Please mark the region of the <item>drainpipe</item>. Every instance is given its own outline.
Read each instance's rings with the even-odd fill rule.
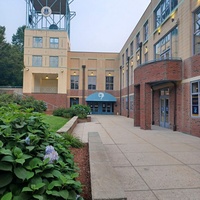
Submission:
[[[83,75],[82,73],[83,77],[82,82],[83,80],[82,85],[82,104],[85,105],[85,71],[86,65],[82,65],[83,73]]]
[[[176,98],[177,94],[177,87],[175,82],[172,82],[174,86],[174,120],[173,118],[174,122],[173,127],[173,131],[176,131],[177,130],[176,121],[176,108],[177,110],[176,106],[176,103],[177,99],[176,101],[177,97]]]
[[[128,56],[127,61],[127,69],[128,67],[127,71],[128,69],[127,77],[128,75],[127,80],[127,102],[128,100],[127,105],[128,109],[127,112],[127,116],[129,119],[129,62],[130,58]]]
[[[122,86],[122,66],[120,66],[120,114],[121,116],[122,108],[122,90],[121,92]]]
[[[151,87],[152,91],[152,125],[156,124],[155,123],[154,118],[154,92],[153,87]]]
[[[142,42],[139,43],[140,53],[140,66],[142,62]]]

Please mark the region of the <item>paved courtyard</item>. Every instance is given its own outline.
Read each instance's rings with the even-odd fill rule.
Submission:
[[[84,142],[88,142],[88,132],[98,132],[105,147],[108,156],[113,167],[117,174],[128,200],[200,200],[200,138],[199,138],[178,132],[174,132],[168,129],[164,129],[156,126],[152,126],[152,130],[148,131],[142,130],[138,127],[133,127],[133,119],[119,116],[92,115],[92,122],[88,123],[81,123],[76,126],[73,132],[73,134],[79,137]]]

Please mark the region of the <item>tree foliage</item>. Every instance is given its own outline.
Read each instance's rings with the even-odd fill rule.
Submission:
[[[24,68],[23,61],[23,48],[24,38],[23,40],[24,31],[25,27],[23,26],[18,28],[16,35],[13,35],[13,39],[12,44],[6,42],[5,37],[6,28],[4,26],[0,26],[0,86],[22,86],[23,75],[22,70]]]

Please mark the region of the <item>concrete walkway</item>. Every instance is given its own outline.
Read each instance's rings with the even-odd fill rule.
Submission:
[[[133,127],[133,119],[120,116],[112,116],[92,115],[92,122],[88,123],[82,123],[77,125],[73,132],[77,136],[81,138],[83,142],[88,142],[88,132],[98,132],[104,145],[112,165],[116,171],[121,182],[121,187],[123,187],[128,200],[200,200],[200,138],[169,130],[154,126],[152,128],[153,130],[148,131],[142,130],[137,127]]]

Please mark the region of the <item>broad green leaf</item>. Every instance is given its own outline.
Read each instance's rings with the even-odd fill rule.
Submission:
[[[3,142],[1,140],[0,142],[0,148],[4,147],[3,146]]]
[[[54,176],[50,173],[43,173],[42,176],[46,178],[53,178]]]
[[[5,156],[0,160],[3,161],[10,162],[14,162],[14,160],[13,156]]]
[[[76,192],[72,190],[72,191],[69,192],[68,200],[72,200],[76,199],[77,194],[76,193]]]
[[[28,172],[22,167],[17,167],[19,168],[15,168],[14,171],[15,175],[20,179],[25,180],[27,176],[26,173]]]
[[[47,194],[54,196],[60,197],[60,193],[58,191],[52,190],[50,191],[46,191]]]
[[[59,187],[63,185],[58,181],[52,181],[48,186],[48,190],[50,190],[54,188],[55,187]]]
[[[59,191],[60,196],[64,198],[62,199],[67,199],[69,196],[69,192],[66,190],[61,190],[63,191]]]
[[[6,194],[0,199],[3,200],[12,200],[12,193],[10,192]]]
[[[27,171],[26,174],[26,179],[28,180],[34,176],[34,172]]]
[[[7,155],[12,155],[12,154],[11,150],[3,148],[0,150],[0,154]]]
[[[30,197],[30,195],[26,193],[22,193],[18,196],[14,196],[13,199],[14,200],[30,200],[32,196],[32,194]]]
[[[21,149],[17,147],[14,147],[13,152],[15,156],[15,157],[20,158],[22,157],[23,153]]]
[[[34,146],[26,146],[26,149],[30,150],[28,151],[30,152],[36,147]]]
[[[53,170],[52,173],[54,176],[58,178],[62,175],[60,171],[56,170]]]
[[[8,172],[4,173],[1,173],[0,184],[0,188],[4,188],[2,187],[9,185],[12,181],[13,178],[12,173]]]
[[[12,164],[5,162],[0,161],[0,170],[5,171],[11,171],[12,173]]]
[[[37,158],[33,158],[32,160],[31,158],[31,162],[30,160],[29,165],[32,169],[37,168],[37,166],[39,166],[43,164],[43,160],[42,162],[41,159]]]
[[[33,195],[34,198],[39,200],[43,200],[44,199],[43,196],[39,195],[35,195],[37,194]]]
[[[33,190],[29,187],[24,187],[22,190],[22,192],[32,192]]]
[[[38,183],[35,185],[36,189],[37,190],[43,187],[44,185],[45,187],[45,183]]]
[[[42,178],[39,176],[33,176],[35,177],[31,179],[31,184],[43,183],[42,182]]]
[[[19,159],[16,159],[15,162],[23,165],[25,161],[25,159],[21,159],[23,158]]]

